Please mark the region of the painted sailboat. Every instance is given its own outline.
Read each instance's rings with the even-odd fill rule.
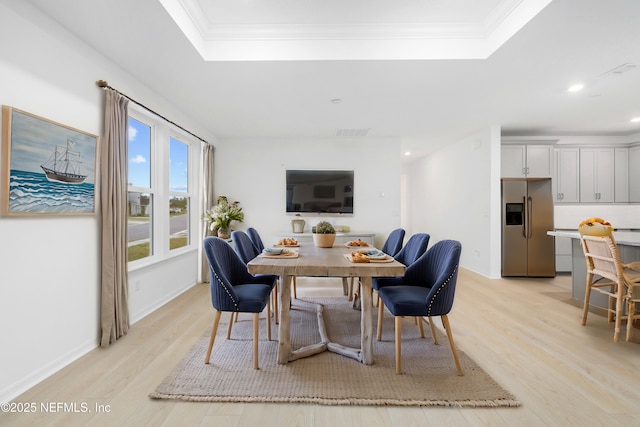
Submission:
[[[80,152],[72,150],[71,147],[74,143],[72,139],[67,139],[66,146],[57,145],[54,151],[47,161],[42,164],[41,167],[45,173],[48,180],[50,181],[71,184],[80,184],[86,179],[87,175],[83,174],[82,169],[83,162]]]

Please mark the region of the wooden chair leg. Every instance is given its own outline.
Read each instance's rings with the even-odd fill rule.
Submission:
[[[608,299],[608,322],[613,322],[615,319],[615,314],[617,313],[616,304],[616,299],[613,297],[609,296]],[[610,289],[610,291],[612,294],[617,292],[613,284]]]
[[[382,335],[382,325],[384,310],[384,304],[379,304],[378,306],[378,310],[377,331],[377,341],[381,341]]]
[[[271,302],[269,298],[269,300],[267,303],[267,317],[266,315],[267,323],[267,337],[268,341],[271,341]]]
[[[279,284],[279,280],[276,281],[276,287],[275,285],[274,291],[272,291],[274,302],[274,320],[275,324],[279,324],[279,320],[278,315],[279,317],[278,306],[278,295],[280,285]]]
[[[402,374],[401,359],[401,338],[402,320],[402,316],[395,316],[395,344],[396,374]]]
[[[621,325],[623,314],[623,299],[622,292],[619,291],[617,292],[618,296],[615,302],[615,315],[614,338],[614,342],[619,342],[619,340],[621,329]],[[622,286],[618,285],[619,288],[622,288]]]
[[[217,332],[218,327],[222,312],[218,311],[216,311],[214,319],[214,323],[212,329],[207,352],[205,358],[205,364],[209,364],[211,354]]]
[[[348,294],[348,301],[352,301],[353,300],[354,288],[354,277],[351,277],[350,280]]]
[[[237,322],[238,316],[238,312],[231,312],[231,315],[228,327],[227,336],[227,340],[230,340],[231,338],[231,333],[234,322]]]
[[[253,330],[254,364],[254,369],[259,369],[258,342],[259,317],[259,313],[253,313]]]
[[[446,331],[450,346],[453,356],[458,376],[463,376],[464,374],[461,368],[457,352],[453,338],[452,333],[448,319],[447,315],[442,315],[441,318]]]
[[[635,313],[636,308],[635,307],[635,301],[634,301],[630,299],[628,302],[627,328],[626,335],[626,340],[627,342],[631,339],[634,320],[636,318]]]
[[[429,316],[428,320],[432,336],[434,343],[434,345],[439,345],[439,341],[438,343],[435,327],[433,321],[434,320],[430,317]]]
[[[586,284],[584,303],[583,309],[583,313],[582,326],[586,325],[587,320],[590,301],[591,288],[591,284],[593,279],[593,274],[591,273],[587,273]]]
[[[293,276],[293,298],[296,299],[297,299],[297,285],[296,276]]]
[[[415,318],[418,324],[420,335],[421,338],[425,338],[423,326],[423,318],[420,316],[416,316]]]

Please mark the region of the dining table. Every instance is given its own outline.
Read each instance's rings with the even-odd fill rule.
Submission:
[[[322,248],[309,244],[288,248],[287,253],[282,255],[261,254],[247,264],[249,273],[254,274],[269,274],[279,276],[279,324],[278,363],[283,364],[305,357],[328,351],[350,357],[368,365],[373,364],[373,338],[374,332],[372,312],[372,277],[392,277],[404,275],[405,266],[388,255],[384,260],[378,259],[367,262],[353,262],[350,254],[359,249],[336,243],[333,247]],[[361,319],[360,323],[361,339],[360,348],[354,348],[331,342],[327,334],[322,305],[291,298],[291,286],[293,277],[316,277],[359,278],[361,285]],[[290,330],[290,309],[315,310],[317,314],[320,342],[292,350]]]

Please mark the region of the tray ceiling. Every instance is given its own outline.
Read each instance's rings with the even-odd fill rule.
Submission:
[[[351,1],[329,0],[307,0],[303,2],[294,0],[250,1],[194,0],[159,0],[169,14],[202,57],[209,61],[242,60],[324,60],[483,59],[489,56],[548,4],[551,0],[437,0],[355,0]]]

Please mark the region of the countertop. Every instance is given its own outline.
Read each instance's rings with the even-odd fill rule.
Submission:
[[[620,245],[636,246],[640,246],[640,232],[628,231],[614,231],[613,235],[617,244]],[[580,233],[576,230],[553,230],[551,231],[547,231],[547,235],[558,237],[568,237],[574,239],[580,239]]]

